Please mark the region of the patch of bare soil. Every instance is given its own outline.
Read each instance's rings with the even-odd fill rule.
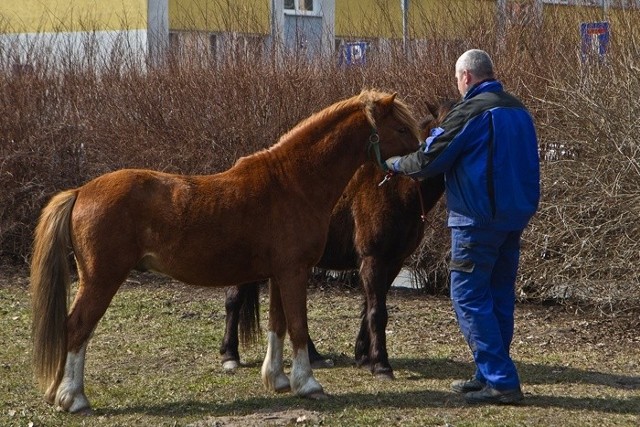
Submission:
[[[271,409],[257,412],[251,415],[235,416],[209,417],[205,419],[189,425],[189,427],[246,427],[269,426],[314,426],[321,425],[323,418],[320,413],[303,409],[293,409],[275,410]]]

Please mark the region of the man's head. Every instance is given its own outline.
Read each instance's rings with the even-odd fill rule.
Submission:
[[[491,58],[485,51],[477,49],[472,49],[463,53],[458,59],[455,66],[455,75],[459,92],[463,97],[470,87],[477,83],[490,78],[494,78],[493,64]]]

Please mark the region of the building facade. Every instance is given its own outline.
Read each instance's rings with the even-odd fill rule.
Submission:
[[[124,55],[140,58],[146,64],[163,63],[169,56],[227,60],[240,56],[263,57],[293,55],[309,58],[324,56],[349,55],[352,59],[369,51],[422,49],[430,43],[444,40],[455,45],[456,40],[466,40],[477,25],[479,16],[494,21],[504,32],[511,25],[538,25],[549,17],[566,14],[580,7],[584,12],[579,19],[594,20],[611,20],[613,26],[621,11],[638,13],[640,0],[312,0],[120,0],[116,2],[84,0],[3,0],[0,4],[0,57],[5,63],[28,64],[36,54],[44,53],[58,61],[105,61]]]
[[[0,5],[0,49],[5,61],[10,61],[16,64],[25,64],[32,61],[36,55],[44,55],[56,61],[81,61],[91,58],[95,61],[106,61],[114,55],[131,55],[137,57],[146,57],[156,60],[162,57],[168,36],[168,15],[167,0],[120,0],[116,3],[103,1],[85,0],[1,0]]]

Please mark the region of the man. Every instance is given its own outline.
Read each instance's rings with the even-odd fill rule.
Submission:
[[[445,172],[448,215],[448,225],[451,230],[452,246],[450,266],[451,297],[460,328],[472,351],[476,367],[475,376],[469,380],[459,380],[452,383],[452,391],[465,394],[465,400],[470,403],[516,403],[523,399],[518,373],[509,353],[514,329],[515,286],[520,253],[520,240],[522,232],[537,209],[540,190],[537,139],[532,117],[519,100],[503,90],[503,86],[494,76],[493,64],[488,54],[481,50],[473,49],[462,54],[456,62],[455,75],[462,100],[456,104],[439,127],[434,130],[417,152],[401,157],[390,158],[385,162],[391,171],[419,179]]]

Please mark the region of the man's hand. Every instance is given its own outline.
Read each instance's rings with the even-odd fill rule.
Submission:
[[[400,172],[399,171],[396,164],[401,157],[399,156],[393,156],[395,157],[391,157],[385,161],[385,163],[390,171],[396,172]]]

